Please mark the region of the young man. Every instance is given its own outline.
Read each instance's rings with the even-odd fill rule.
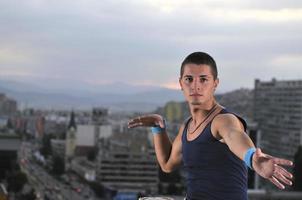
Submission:
[[[291,166],[293,162],[263,154],[259,148],[255,148],[253,143],[246,133],[246,124],[244,120],[235,114],[228,111],[217,103],[214,97],[214,92],[219,83],[215,60],[209,55],[202,52],[195,52],[186,57],[181,66],[179,82],[185,98],[189,105],[191,116],[180,128],[178,134],[173,143],[169,140],[168,136],[165,130],[165,123],[163,117],[156,114],[152,114],[138,117],[129,121],[128,127],[132,128],[140,126],[148,127],[152,127],[156,156],[160,166],[164,172],[170,172],[177,167],[183,162],[187,175],[187,194],[186,199],[209,199],[247,200],[247,165],[261,176],[269,180],[279,188],[284,189],[286,185],[291,185],[293,176],[281,166]]]

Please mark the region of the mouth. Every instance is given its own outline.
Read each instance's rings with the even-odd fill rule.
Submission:
[[[189,96],[198,97],[203,95],[199,94],[195,93],[196,94],[192,94]]]

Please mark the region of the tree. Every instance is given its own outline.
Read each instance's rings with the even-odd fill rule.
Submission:
[[[51,139],[54,137],[51,135],[44,135],[42,141],[42,146],[40,150],[40,152],[46,159],[51,153]]]
[[[87,155],[87,159],[90,161],[95,161],[98,151],[99,150],[95,147],[89,151]]]
[[[53,159],[53,173],[57,175],[62,175],[65,171],[65,164],[64,159],[58,156],[54,156]]]
[[[165,106],[165,114],[168,121],[173,122],[177,122],[181,120],[182,116],[182,111],[181,104],[176,102],[170,101],[172,102],[168,102]]]
[[[13,129],[14,127],[12,119],[9,118],[7,121],[6,127],[9,129]]]
[[[8,177],[7,183],[8,181],[8,191],[12,191],[16,193],[20,192],[23,188],[23,187],[28,181],[26,174],[20,171],[17,171],[13,173]]]
[[[22,195],[21,198],[23,200],[36,200],[36,195],[34,189],[31,189],[31,191],[27,193]]]

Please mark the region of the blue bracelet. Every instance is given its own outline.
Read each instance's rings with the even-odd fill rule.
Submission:
[[[244,161],[247,166],[251,169],[253,170],[252,163],[252,159],[254,152],[255,154],[256,148],[252,148],[254,147],[250,148],[249,148],[246,153],[244,157]]]
[[[165,132],[165,126],[166,128],[165,121],[166,120],[163,120],[164,128],[162,128],[158,125],[151,127],[151,132],[154,134],[159,134]]]
[[[151,127],[151,132],[154,134],[159,134],[165,131],[165,128],[162,128],[158,126],[154,127]]]

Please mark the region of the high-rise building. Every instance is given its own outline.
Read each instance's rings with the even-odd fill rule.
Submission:
[[[132,151],[130,147],[122,141],[106,140],[102,139],[99,144],[99,153],[97,159],[97,180],[105,186],[114,189],[118,191],[137,192],[147,194],[157,194],[158,190],[159,179],[158,174],[158,166],[156,162],[155,154],[154,150]]]
[[[8,98],[5,94],[1,93],[0,94],[0,115],[11,115],[16,113],[17,109],[17,102],[15,100]]]
[[[40,115],[41,116],[37,116],[36,119],[36,137],[38,138],[43,137],[45,128],[45,120],[44,116]]]
[[[266,81],[255,80],[254,103],[254,120],[258,123],[258,127],[261,133],[260,142],[258,146],[261,147],[263,152],[275,156],[291,160],[293,161],[295,153],[302,142],[302,80],[282,81],[277,81],[275,78],[270,81],[264,82]],[[271,184],[261,179],[260,182],[260,187],[273,188]]]
[[[66,148],[66,144],[65,140],[55,139],[51,139],[51,144],[52,154],[53,156],[57,156],[65,159]]]
[[[262,82],[259,80],[255,80],[254,113],[254,120],[256,121],[261,132],[261,139],[260,145],[263,149],[263,151],[272,155],[292,160],[294,159],[294,155],[302,141],[302,80],[294,81],[278,81],[274,78],[272,81]]]
[[[75,115],[73,111],[71,114],[70,122],[69,123],[65,141],[66,143],[66,158],[68,159],[73,157],[75,153],[76,145],[76,135],[77,127],[75,121]]]
[[[13,169],[14,165],[16,165],[17,161],[18,154],[18,150],[20,149],[21,144],[21,140],[20,136],[16,135],[17,134],[0,133],[0,180],[4,179],[6,174],[11,170]]]
[[[94,124],[103,125],[101,124],[106,124],[107,122],[108,113],[108,109],[102,108],[93,108],[92,113],[92,120]]]

